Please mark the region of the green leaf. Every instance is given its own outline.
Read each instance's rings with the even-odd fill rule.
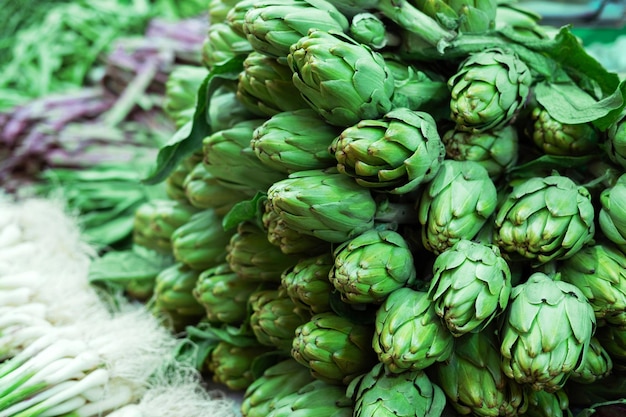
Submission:
[[[241,201],[235,204],[227,214],[223,217],[222,224],[225,231],[236,227],[242,222],[247,221],[258,221],[263,211],[263,204],[266,199],[266,194],[262,192],[258,192],[252,199]]]
[[[149,250],[143,250],[136,247],[128,250],[120,250],[108,252],[93,261],[90,265],[88,276],[88,280],[93,283],[116,282],[126,282],[132,280],[141,280],[154,279],[159,272],[174,262],[172,256],[163,254]]]
[[[202,147],[202,140],[213,132],[207,116],[211,98],[216,89],[225,83],[236,79],[243,68],[244,55],[239,55],[224,63],[216,66],[210,71],[198,90],[195,111],[190,126],[186,125],[181,128],[167,144],[160,149],[157,156],[156,167],[153,173],[142,181],[147,184],[155,184],[166,179],[171,172],[175,169],[179,162]]]
[[[581,167],[585,167],[596,157],[595,155],[577,156],[567,156],[544,155],[525,163],[517,165],[510,170],[509,174],[514,178],[526,178],[549,175],[551,171],[567,169],[577,169]]]

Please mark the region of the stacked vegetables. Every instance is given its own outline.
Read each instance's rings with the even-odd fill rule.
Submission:
[[[177,112],[178,133],[158,152],[157,167],[147,182],[166,182],[169,199],[147,203],[135,213],[135,245],[171,257],[169,266],[142,279],[143,297],[174,331],[185,330],[199,368],[230,389],[243,391],[243,417],[296,415],[371,416],[375,415],[438,416],[445,414],[556,416],[606,401],[622,401],[624,383],[624,235],[624,97],[622,80],[587,54],[570,29],[542,25],[539,16],[507,1],[377,1],[356,3],[339,0],[223,0],[210,3],[209,31],[202,51],[206,72],[186,112]],[[138,282],[135,276],[124,283],[131,296]]]

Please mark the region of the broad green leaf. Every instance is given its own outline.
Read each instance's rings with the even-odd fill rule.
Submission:
[[[263,203],[267,197],[265,193],[258,192],[252,199],[241,201],[235,204],[227,214],[223,217],[222,224],[225,231],[236,227],[242,222],[247,221],[257,221],[262,214],[263,210]]]

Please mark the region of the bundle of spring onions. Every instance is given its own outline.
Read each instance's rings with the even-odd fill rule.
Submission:
[[[220,392],[206,390],[192,365],[176,360],[172,353],[179,341],[169,332],[141,305],[109,293],[104,294],[88,284],[86,277],[90,264],[96,256],[93,248],[85,243],[75,218],[70,216],[60,201],[37,199],[16,200],[0,196],[0,347],[0,417],[64,416],[81,417],[112,415],[117,417],[204,416],[230,417],[236,415],[231,401]]]

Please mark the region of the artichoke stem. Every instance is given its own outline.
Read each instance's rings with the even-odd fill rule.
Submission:
[[[385,223],[398,225],[401,224],[419,224],[418,217],[413,204],[399,203],[392,203],[387,200],[384,200],[378,204],[374,220],[378,223]]]

